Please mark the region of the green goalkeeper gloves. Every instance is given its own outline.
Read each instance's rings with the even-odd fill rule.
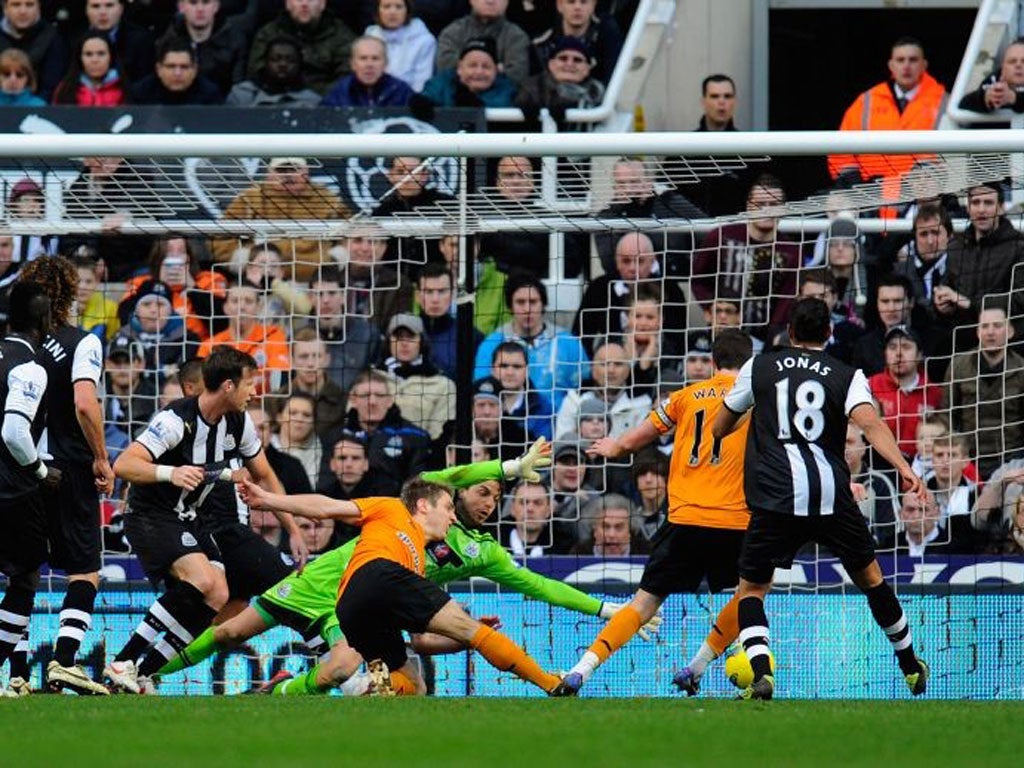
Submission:
[[[652,640],[652,635],[658,634],[663,621],[660,607],[647,623],[640,627],[638,633],[643,640],[648,642]],[[623,608],[626,604],[622,604],[607,602],[602,602],[599,612],[599,617],[606,620],[610,619],[613,615]]]
[[[539,437],[525,453],[518,458],[502,462],[502,471],[505,479],[522,479],[526,481],[535,483],[540,482],[541,478],[538,470],[552,465],[552,445],[543,437]]]

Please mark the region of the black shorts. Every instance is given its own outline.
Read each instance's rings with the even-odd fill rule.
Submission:
[[[0,572],[12,576],[34,572],[47,558],[46,513],[40,492],[33,492],[16,498],[0,500]]]
[[[68,574],[84,574],[96,572],[100,569],[102,544],[99,498],[90,466],[63,462],[53,462],[62,473],[61,481],[56,489],[45,489],[42,493],[46,508],[50,552],[49,563],[51,567],[63,570]]]
[[[739,558],[744,536],[744,530],[721,529],[665,522],[651,539],[652,551],[640,583],[640,589],[662,598],[670,594],[697,592],[705,578],[711,592],[737,587],[738,582]]]
[[[837,557],[850,575],[860,571],[875,559],[875,542],[858,507],[847,509],[837,508],[832,515],[803,517],[753,510],[740,557],[740,576],[753,583],[765,584],[771,581],[775,568],[790,568],[797,551],[806,543],[813,541],[826,547]]]
[[[390,669],[398,669],[406,663],[407,655],[402,631],[422,632],[435,614],[452,598],[432,582],[390,560],[378,559],[365,564],[354,573],[340,596],[336,610],[340,628],[348,641],[366,660],[382,659]]]
[[[249,527],[241,523],[209,528],[201,523],[200,531],[209,532],[220,554],[220,561],[224,564],[230,598],[247,600],[262,593],[292,573],[294,568],[284,560],[281,552]]]
[[[221,558],[217,545],[209,534],[201,532],[194,521],[181,521],[173,513],[153,514],[134,510],[125,515],[125,535],[151,583],[156,587],[165,581],[174,562],[189,554],[204,554],[212,562],[220,562]]]

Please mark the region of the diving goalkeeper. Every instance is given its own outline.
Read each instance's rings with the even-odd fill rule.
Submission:
[[[536,470],[550,464],[550,446],[541,438],[519,459],[503,462],[495,460],[421,474],[421,478],[459,488],[456,507],[457,521],[450,527],[444,540],[427,544],[425,577],[440,585],[480,575],[537,600],[607,619],[623,606],[612,603],[604,603],[559,581],[549,579],[516,565],[506,550],[491,536],[475,529],[492,515],[501,495],[501,480],[540,480]],[[161,669],[159,674],[170,674],[197,663],[219,651],[240,644],[280,623],[308,636],[315,630],[331,650],[330,655],[303,675],[277,684],[274,694],[323,694],[339,684],[347,694],[363,692],[365,679],[352,676],[359,668],[363,658],[343,640],[335,614],[335,599],[341,577],[357,545],[358,538],[319,557],[300,574],[292,574],[260,596],[238,616],[203,633],[174,660]],[[414,637],[414,647],[422,651],[441,652],[443,644]],[[662,617],[656,615],[645,629],[656,631]]]

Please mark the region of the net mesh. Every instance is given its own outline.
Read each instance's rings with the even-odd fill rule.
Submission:
[[[344,425],[372,432],[351,387],[365,368],[386,370],[408,433],[369,458],[368,475],[386,483],[452,460],[455,445],[476,457],[514,457],[541,434],[578,461],[557,462],[543,488],[508,490],[487,529],[523,563],[607,600],[624,602],[639,578],[650,537],[662,518],[670,437],[635,459],[597,463],[579,452],[594,440],[638,425],[667,392],[711,374],[708,345],[716,329],[739,324],[764,348],[784,341],[787,308],[801,291],[835,300],[836,353],[883,377],[901,365],[871,333],[898,323],[913,326],[926,357],[876,396],[904,451],[932,481],[934,502],[921,516],[902,509],[897,478],[852,434],[847,450],[887,577],[902,595],[921,653],[933,663],[938,696],[1019,698],[1024,692],[1021,542],[1016,511],[1024,474],[1021,403],[1024,377],[1013,328],[1024,329],[1019,210],[1005,206],[1007,257],[994,258],[991,238],[959,262],[958,284],[931,268],[925,242],[912,231],[915,213],[932,200],[951,212],[959,227],[984,228],[965,190],[1001,178],[1012,201],[1018,177],[1016,156],[939,154],[922,159],[899,179],[852,185],[792,201],[768,178],[747,197],[746,189],[773,164],[768,156],[705,158],[534,158],[495,163],[412,157],[391,177],[382,158],[302,159],[157,158],[5,161],[0,172],[4,204],[0,255],[16,266],[41,254],[71,253],[80,269],[79,323],[100,335],[109,350],[103,393],[110,451],[116,456],[158,407],[180,395],[179,363],[224,341],[240,346],[258,359],[266,439],[299,461],[308,486],[329,491],[355,486],[336,445]],[[887,698],[902,690],[885,643],[849,578],[828,553],[811,547],[779,578],[769,604],[774,648],[788,696]],[[665,604],[665,630],[653,644],[628,644],[595,678],[595,694],[665,695],[672,674],[699,646],[724,596],[674,596]],[[601,621],[473,580],[449,588],[475,615],[500,614],[507,632],[548,668],[566,669],[597,634]],[[95,674],[124,641],[153,597],[123,535],[123,488],[103,502],[105,582],[82,659]],[[283,668],[296,672],[308,665],[295,634],[279,627],[238,650],[162,683],[170,693],[235,693]],[[436,690],[443,694],[528,695],[526,687],[462,654],[433,660]],[[30,642],[37,684],[50,656],[64,581],[51,573],[40,596]],[[423,318],[435,367],[424,370],[399,339],[403,312]],[[524,271],[544,280],[544,308],[505,304],[505,288]],[[134,294],[152,277],[169,285],[173,307],[149,318]],[[630,541],[604,541],[602,512],[620,499],[629,514]],[[455,341],[456,307],[472,295],[476,347],[467,351]],[[929,293],[883,307],[887,274],[896,272]],[[352,532],[306,525],[311,547],[330,547]],[[937,313],[935,294],[950,287],[973,305]],[[475,383],[468,392],[456,383],[490,378],[502,393],[493,411]],[[712,217],[706,203],[725,188],[738,202],[733,213]],[[273,516],[253,514],[252,527],[280,545],[280,529]],[[288,412],[288,396],[313,391],[310,417]],[[116,354],[118,337],[140,344],[141,356]],[[506,338],[530,338],[525,356],[499,344]],[[730,685],[715,671],[704,689],[726,694]]]

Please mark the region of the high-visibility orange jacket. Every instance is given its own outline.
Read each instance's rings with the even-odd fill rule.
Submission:
[[[892,130],[931,130],[936,129],[946,106],[948,95],[943,85],[924,72],[917,93],[900,114],[893,91],[888,82],[883,82],[860,94],[847,110],[839,127],[843,131]],[[829,155],[828,162],[830,175],[834,178],[846,168],[856,167],[864,180],[875,177],[898,178],[919,161],[926,161],[933,156],[927,155]]]

